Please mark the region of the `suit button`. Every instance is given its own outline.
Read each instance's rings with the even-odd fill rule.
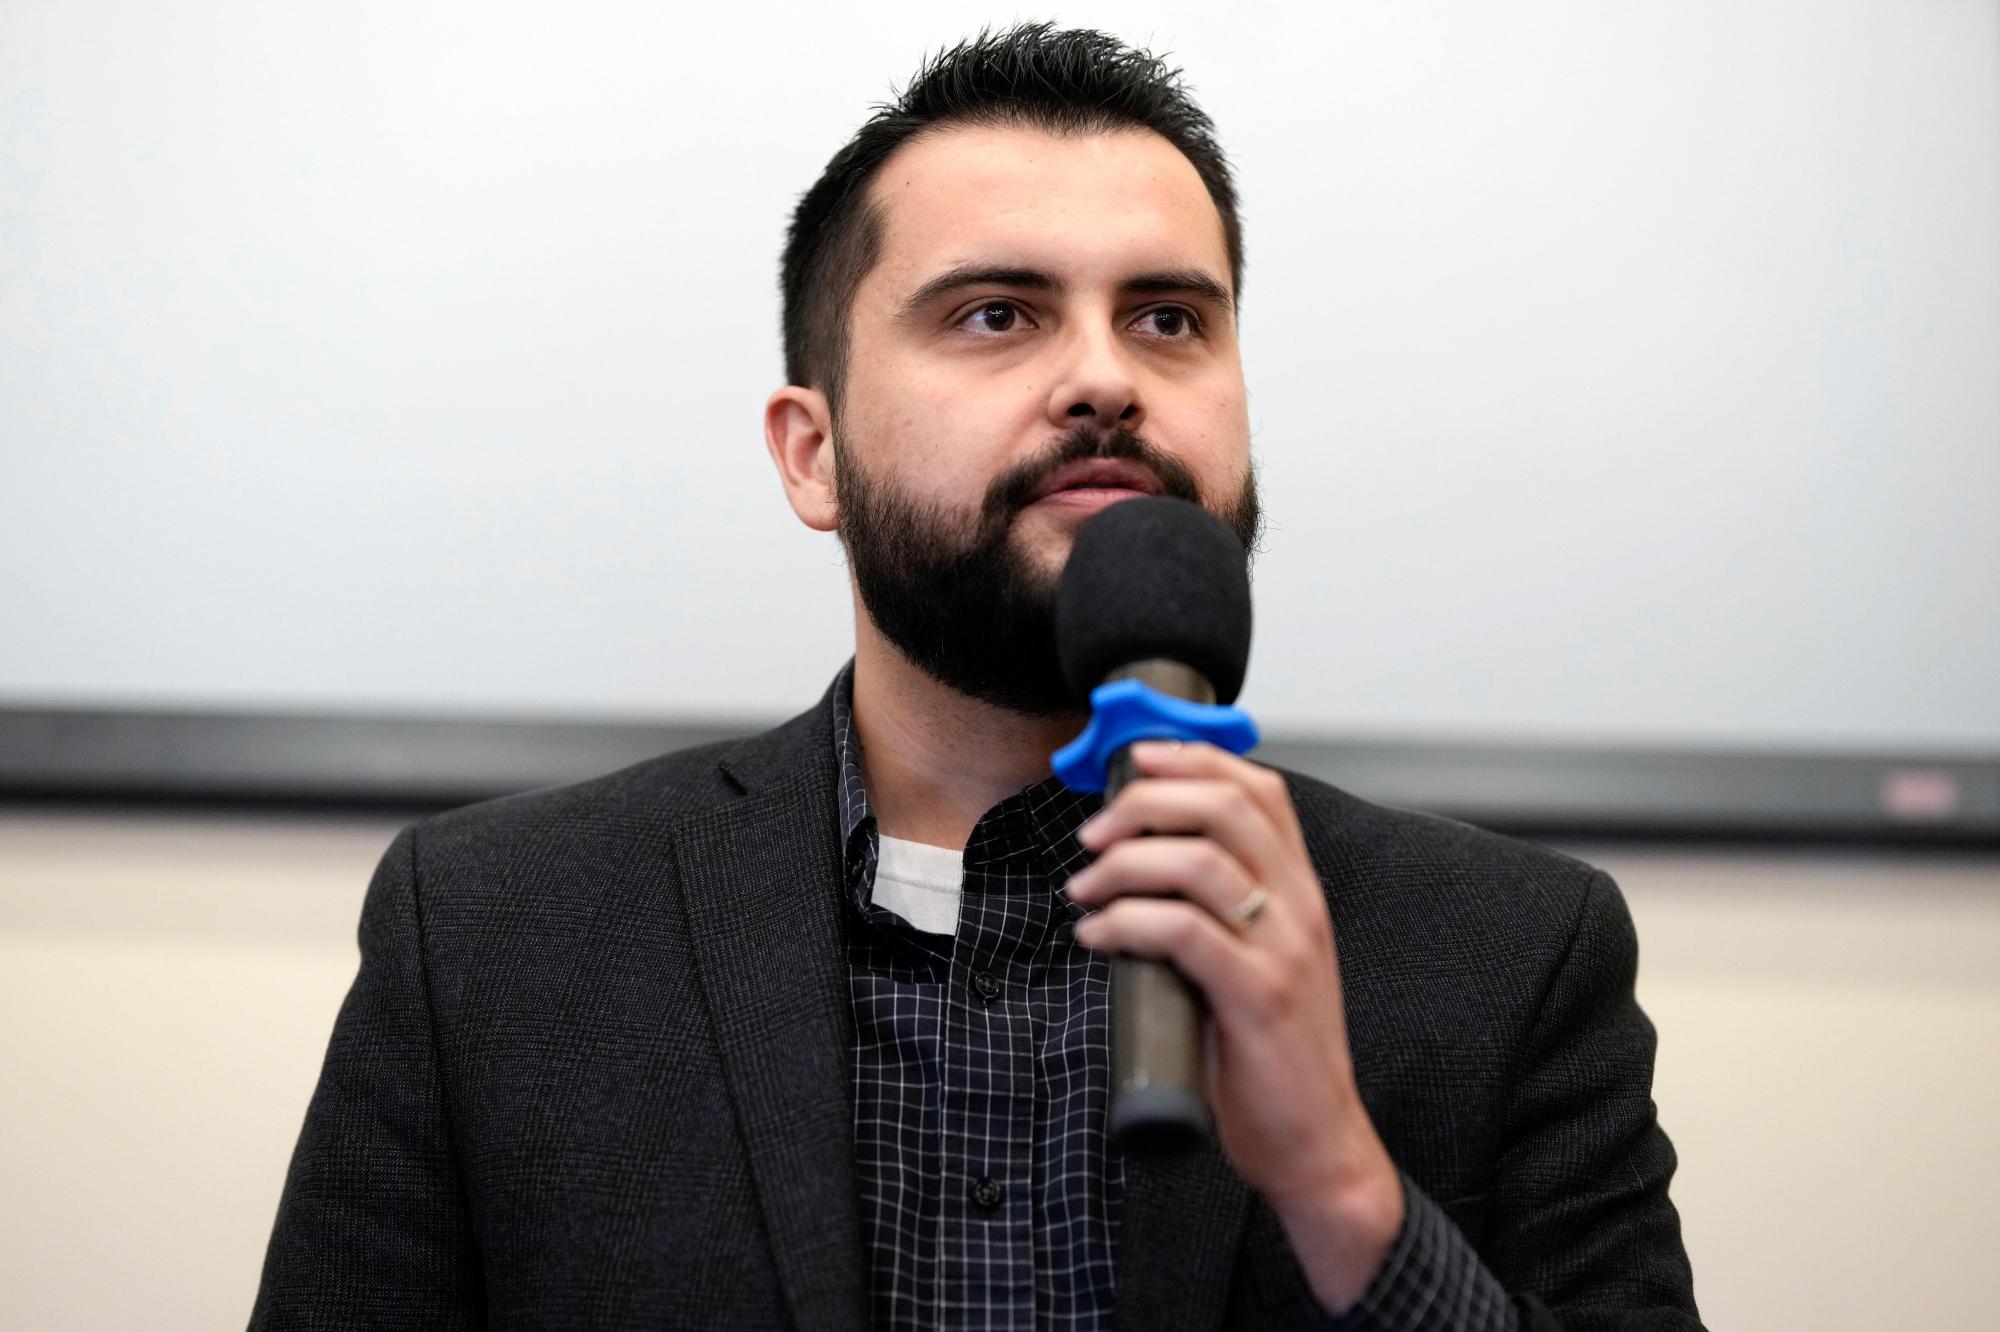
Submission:
[[[998,979],[988,972],[981,971],[972,978],[972,985],[983,1001],[989,1003],[1000,994],[1002,987]]]
[[[998,1205],[1002,1199],[1004,1191],[1001,1185],[989,1177],[981,1176],[974,1182],[971,1192],[972,1200],[983,1208],[990,1209]]]

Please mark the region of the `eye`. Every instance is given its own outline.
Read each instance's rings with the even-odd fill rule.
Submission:
[[[1141,322],[1152,321],[1154,333],[1164,339],[1178,341],[1188,340],[1202,336],[1203,327],[1199,318],[1193,311],[1181,306],[1161,306],[1145,311],[1140,317]]]
[[[970,331],[999,334],[1012,331],[1025,320],[1025,313],[1013,301],[995,298],[985,301],[974,307],[959,320],[959,326]]]

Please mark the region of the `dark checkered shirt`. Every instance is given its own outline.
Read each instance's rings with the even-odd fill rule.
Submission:
[[[1073,925],[1084,914],[1060,891],[1069,874],[1088,860],[1073,834],[1102,798],[1072,792],[1051,776],[988,810],[964,848],[960,908],[954,936],[926,934],[871,900],[880,841],[862,780],[859,741],[852,724],[852,662],[836,681],[834,713],[850,925],[848,959],[855,1034],[854,1074],[857,1175],[874,1326],[891,1330],[1110,1328],[1115,1307],[1113,1259],[1124,1170],[1105,1133],[1109,1096],[1108,962],[1074,942]],[[1407,1218],[1383,1269],[1359,1304],[1340,1320],[1317,1310],[1315,1324],[1332,1332],[1513,1331],[1517,1318],[1503,1291],[1450,1221],[1405,1177]]]
[[[848,948],[854,1018],[857,1169],[875,1327],[887,1329],[1109,1328],[1114,1305],[1112,1256],[1123,1169],[1105,1142],[1109,1082],[1107,962],[1074,942],[1073,924],[1084,914],[1059,891],[1068,874],[1088,860],[1072,833],[1102,803],[1047,778],[994,807],[978,822],[965,849],[956,935],[926,935],[871,900],[879,841],[861,777],[859,745],[851,724],[851,666],[840,678],[834,721],[841,766],[841,817],[853,919]]]

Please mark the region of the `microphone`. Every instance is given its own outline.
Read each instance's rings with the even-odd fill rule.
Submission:
[[[1164,496],[1118,501],[1081,526],[1060,584],[1056,614],[1057,645],[1065,677],[1079,697],[1090,695],[1096,710],[1089,731],[1056,756],[1055,770],[1074,788],[1104,790],[1107,804],[1134,776],[1128,745],[1150,738],[1210,739],[1239,753],[1256,743],[1255,727],[1232,705],[1244,680],[1251,636],[1251,608],[1246,549],[1227,525],[1198,505]],[[1111,960],[1112,1138],[1126,1153],[1165,1155],[1199,1148],[1209,1134],[1209,1112],[1204,1099],[1200,993],[1166,962],[1117,955]]]

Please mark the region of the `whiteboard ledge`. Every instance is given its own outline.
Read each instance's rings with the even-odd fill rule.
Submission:
[[[1255,752],[1259,760],[1320,778],[1371,801],[1446,815],[1505,832],[1553,836],[1623,836],[1693,840],[1796,840],[1921,845],[2000,845],[2000,756],[1738,752],[1709,749],[1610,749],[1522,744],[1357,741],[1276,735]],[[760,730],[775,720],[626,722],[14,707],[0,709],[0,799],[431,810],[595,776],[662,753]]]

